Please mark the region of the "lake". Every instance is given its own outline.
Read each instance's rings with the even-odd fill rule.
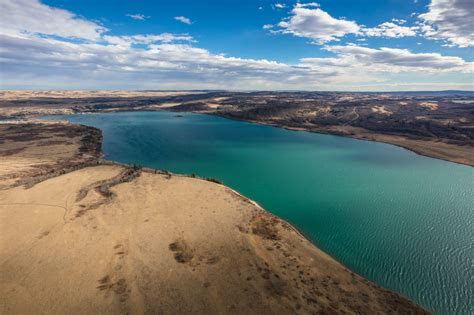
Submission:
[[[227,185],[256,201],[269,211],[292,223],[319,247],[356,272],[387,288],[399,292],[438,314],[472,314],[473,269],[474,168],[421,156],[396,146],[335,136],[293,131],[199,114],[162,112],[128,112],[119,113],[54,116],[46,119],[66,119],[73,122],[100,128],[104,135],[103,149],[106,159],[187,174],[218,178]]]

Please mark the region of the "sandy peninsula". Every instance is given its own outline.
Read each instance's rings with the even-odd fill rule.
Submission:
[[[313,245],[290,225],[224,185],[201,179],[175,175],[165,172],[118,165],[101,161],[99,151],[101,138],[96,129],[59,122],[52,124],[20,124],[0,125],[0,163],[2,171],[0,197],[0,314],[133,314],[154,313],[167,314],[186,313],[209,314],[235,313],[246,314],[315,314],[423,314],[428,313],[400,295],[384,289],[352,272]]]

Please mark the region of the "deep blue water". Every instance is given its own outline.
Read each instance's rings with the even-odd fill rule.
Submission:
[[[133,112],[128,113],[93,114],[47,117],[51,119],[64,119],[102,129],[104,136],[103,147],[106,159],[127,163],[133,163],[176,172],[218,178],[226,184],[259,203],[271,212],[294,224],[318,246],[358,273],[382,285],[405,295],[438,314],[473,314],[474,278],[473,264],[474,168],[421,156],[395,146],[328,135],[294,131],[230,120],[218,117],[187,113],[178,115],[168,112]]]

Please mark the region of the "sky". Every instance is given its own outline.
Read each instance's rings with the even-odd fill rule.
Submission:
[[[474,0],[361,0],[357,1],[339,0],[301,1],[225,0],[154,0],[0,0],[0,89],[130,89],[177,90],[208,89],[246,90],[380,91],[443,90],[474,90]]]

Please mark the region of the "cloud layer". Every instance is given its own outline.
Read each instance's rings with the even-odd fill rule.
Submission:
[[[420,71],[438,73],[446,71],[450,72],[455,71],[462,73],[473,73],[472,63],[466,62],[460,57],[443,56],[437,53],[413,53],[406,49],[383,48],[377,49],[370,48],[353,45],[348,45],[344,46],[325,46],[324,49],[337,54],[338,58],[308,58],[302,59],[303,63],[320,66],[329,66],[354,69],[363,69],[372,72],[384,72],[395,73],[416,71]]]
[[[239,58],[211,52],[202,48],[195,47],[196,43],[191,35],[166,33],[158,34],[114,35],[106,27],[80,17],[69,11],[53,8],[34,0],[2,0],[0,9],[7,20],[0,21],[0,62],[2,77],[2,87],[81,88],[101,88],[182,89],[205,88],[238,89],[358,89],[375,83],[388,89],[394,75],[423,73],[427,76],[434,74],[438,76],[453,74],[466,75],[473,72],[473,64],[458,57],[443,56],[436,53],[414,53],[405,49],[382,48],[376,49],[353,45],[323,46],[333,57],[303,59],[291,64],[262,59]],[[308,14],[309,22],[304,20],[285,21],[293,27],[309,25],[314,28],[314,14],[327,23],[318,22],[321,28],[338,31],[330,37],[319,33],[303,34],[323,43],[336,39],[348,33],[368,32],[354,22],[335,19],[322,11],[314,4],[298,5],[293,9],[306,10],[311,9],[310,13],[298,13],[300,17]],[[371,32],[387,33],[392,24]],[[403,31],[397,30],[392,34],[383,36],[396,36]]]
[[[275,26],[267,24],[263,27],[275,33],[291,34],[298,37],[310,38],[315,44],[322,45],[332,41],[339,41],[347,35],[354,35],[362,37],[378,37],[397,38],[413,36],[423,36],[427,38],[448,41],[452,46],[465,47],[474,46],[474,3],[470,0],[432,0],[428,8],[428,12],[418,15],[419,21],[411,26],[405,26],[406,20],[394,19],[373,27],[360,26],[357,22],[331,16],[328,12],[322,10],[318,3],[297,3],[290,12],[290,16],[281,21]]]
[[[2,0],[0,3],[0,12],[2,12],[0,20],[0,28],[2,33],[16,36],[20,36],[30,34],[45,34],[63,37],[77,38],[93,40],[100,39],[102,33],[108,30],[105,27],[77,16],[75,14],[65,10],[47,6],[35,0]]]
[[[427,36],[434,39],[444,40],[454,45],[461,47],[465,47],[474,46],[474,2],[471,0],[432,0],[429,6],[429,11],[419,16],[419,18],[424,22],[422,26],[423,33]]]
[[[269,24],[264,25],[264,29],[270,29],[275,33],[291,34],[298,37],[311,38],[315,44],[321,45],[333,41],[338,41],[343,37],[350,34],[359,36],[396,38],[410,36],[414,36],[417,34],[418,26],[411,27],[403,26],[404,20],[394,19],[371,28],[360,25],[354,21],[350,21],[340,18],[334,18],[328,13],[322,10],[317,3],[297,3],[293,8],[289,17],[278,23],[275,28]]]

